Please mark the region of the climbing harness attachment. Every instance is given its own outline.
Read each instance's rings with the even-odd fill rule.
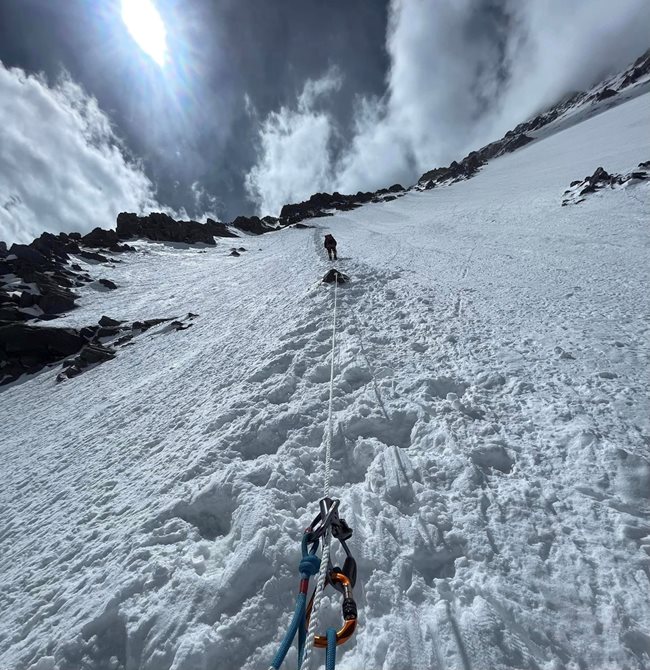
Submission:
[[[327,571],[323,590],[328,583],[343,595],[342,608],[343,624],[339,630],[332,627],[328,628],[325,635],[314,635],[314,646],[326,649],[326,670],[335,670],[336,646],[344,643],[351,638],[355,631],[357,618],[357,606],[353,596],[353,588],[356,582],[356,562],[346,542],[352,535],[352,530],[338,512],[340,500],[326,497],[319,502],[320,510],[308,528],[304,532],[301,545],[302,553],[299,569],[301,579],[294,614],[288,629],[269,670],[279,670],[297,634],[298,638],[298,670],[303,666],[303,661],[307,660],[305,645],[315,597],[318,590],[317,584],[307,605],[307,597],[310,577],[319,572],[322,559],[317,556],[317,551],[321,543],[325,549],[325,538],[331,536],[338,540],[345,553],[344,567],[333,566],[328,556]]]

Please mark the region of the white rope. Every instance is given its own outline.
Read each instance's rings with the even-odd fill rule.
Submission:
[[[334,378],[336,338],[337,312],[337,301],[338,273],[336,277],[334,292],[334,309],[332,329],[332,344],[331,357],[329,398],[328,407],[328,422],[326,443],[325,466],[324,498],[329,496],[331,473],[330,460],[331,462],[331,447],[333,432],[333,400]]]
[[[315,592],[313,606],[310,619],[302,663],[301,670],[308,670],[313,647],[318,616],[329,563],[331,534],[329,526],[322,538],[322,551],[320,567]],[[331,448],[333,433],[333,409],[334,370],[336,339],[338,275],[337,273],[334,291],[334,310],[332,330],[332,340],[328,413],[328,423],[326,433],[324,497],[329,497],[331,473]]]

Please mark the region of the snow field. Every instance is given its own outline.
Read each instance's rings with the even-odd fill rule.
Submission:
[[[114,268],[90,267],[121,287],[112,293],[83,288],[80,308],[59,322],[80,325],[96,322],[102,314],[129,320],[198,313],[191,329],[169,333],[163,324],[139,336],[114,359],[59,385],[53,369],[11,386],[0,393],[3,477],[0,503],[0,667],[37,670],[117,669],[178,670],[267,668],[293,611],[302,531],[315,515],[323,484],[323,438],[327,416],[332,289],[317,283],[328,268],[320,242],[327,229],[339,240],[340,262],[333,264],[353,280],[339,291],[339,344],[336,355],[332,491],[354,533],[350,545],[359,563],[357,635],[339,651],[338,668],[396,670],[650,668],[650,471],[648,239],[648,185],[598,192],[576,207],[560,208],[563,190],[599,165],[621,173],[650,158],[650,96],[645,95],[491,163],[470,181],[314,221],[314,230],[290,230],[241,241],[248,251],[236,260],[227,256],[230,240],[206,250],[146,243]],[[340,621],[338,594],[326,600],[321,628]]]

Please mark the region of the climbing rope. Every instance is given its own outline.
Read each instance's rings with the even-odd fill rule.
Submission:
[[[337,300],[338,278],[334,283],[334,303],[332,329],[332,342],[330,368],[330,382],[328,408],[328,420],[326,440],[325,461],[325,470],[324,489],[323,498],[329,497],[330,482],[331,476],[331,448],[333,433],[333,399],[334,379],[336,340],[337,310]]]
[[[333,399],[336,340],[338,276],[334,283],[334,301],[327,429],[325,436],[325,463],[324,494],[319,503],[320,512],[305,531],[302,542],[302,558],[299,569],[301,579],[293,617],[288,629],[269,670],[279,670],[297,634],[298,638],[298,670],[308,670],[313,646],[326,648],[326,670],[335,670],[336,656],[336,646],[345,642],[352,636],[356,628],[357,608],[352,593],[356,578],[356,563],[346,543],[353,531],[338,514],[339,501],[329,498],[331,475],[331,449],[333,434]],[[344,623],[340,630],[328,628],[325,636],[315,635],[323,592],[328,583],[343,594],[342,611]],[[338,539],[346,555],[343,568],[333,567],[330,558],[331,537]],[[310,577],[318,573],[316,586],[308,605],[307,598]],[[322,547],[320,560],[316,554],[320,543]]]
[[[330,382],[328,408],[328,419],[326,437],[324,490],[323,498],[329,498],[331,474],[331,448],[333,433],[333,398],[336,340],[337,310],[337,299],[338,277],[334,283],[334,303],[332,327],[332,340],[330,370]],[[331,535],[328,527],[322,541],[323,546],[321,564],[314,596],[313,608],[308,630],[305,655],[303,660],[303,664],[299,667],[308,670],[311,653],[314,644],[315,630],[329,564],[330,544]]]

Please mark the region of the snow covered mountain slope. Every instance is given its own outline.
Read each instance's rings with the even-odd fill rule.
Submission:
[[[341,649],[338,666],[344,670],[452,670],[649,668],[650,664],[650,375],[649,234],[650,192],[647,182],[597,192],[578,205],[561,208],[563,190],[599,166],[621,173],[650,158],[650,95],[644,95],[491,162],[472,180],[314,221],[315,229],[291,229],[245,240],[246,253],[233,259],[222,244],[208,250],[147,243],[109,272],[119,290],[99,293],[88,284],[76,310],[59,323],[88,325],[104,314],[126,320],[198,314],[189,329],[170,332],[164,323],[142,334],[112,360],[57,385],[57,367],[0,391],[2,480],[0,494],[0,668],[14,670],[267,668],[293,611],[302,530],[315,515],[324,479],[322,440],[327,416],[332,289],[318,283],[328,266],[320,242],[327,229],[339,240],[340,267],[352,280],[339,290],[339,344],[336,358],[333,492],[355,534],[349,544],[358,558],[360,623],[356,636]],[[339,598],[335,596],[321,625],[339,621]]]

